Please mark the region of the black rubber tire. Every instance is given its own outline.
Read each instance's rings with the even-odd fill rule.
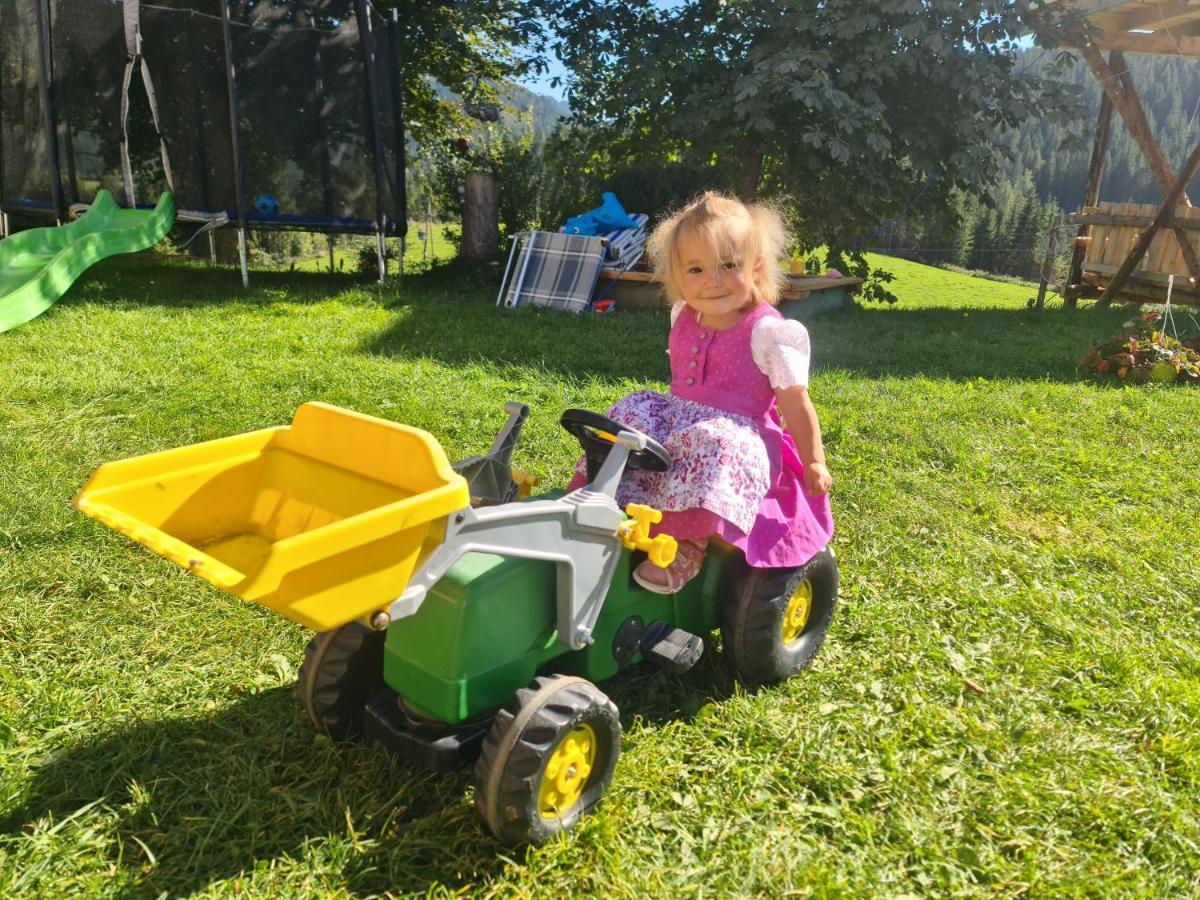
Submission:
[[[619,756],[621,730],[617,708],[595,685],[583,678],[561,675],[537,678],[529,688],[520,690],[498,714],[483,744],[482,751],[474,770],[476,807],[496,839],[510,845],[541,844],[560,832],[570,829],[596,806],[610,783]],[[556,818],[543,818],[539,808],[539,794],[548,762],[564,738],[582,723],[591,726],[596,738],[596,755],[592,770],[577,802]]]
[[[316,728],[336,741],[360,738],[363,732],[363,708],[368,698],[386,685],[383,679],[383,655],[386,632],[372,630],[355,621],[335,629],[319,633],[309,642],[299,671],[298,686],[301,703]]]
[[[836,558],[828,547],[798,569],[762,569],[745,566],[735,581],[733,597],[722,609],[722,636],[724,651],[737,675],[748,683],[768,683],[786,680],[808,666],[824,641],[833,619],[837,601],[839,576]],[[812,604],[806,626],[795,640],[784,643],[783,622],[791,594],[806,577],[812,585]]]

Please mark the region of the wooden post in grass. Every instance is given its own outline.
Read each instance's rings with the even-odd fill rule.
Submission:
[[[1044,309],[1045,297],[1050,277],[1054,268],[1057,252],[1060,224],[1056,216],[1051,226],[1046,253],[1042,261],[1039,288],[1035,305],[1036,310],[1040,311]]]
[[[1107,94],[1102,94],[1101,105],[1093,147],[1088,176],[1082,207],[1085,211],[1097,205],[1102,174],[1110,136],[1113,105]],[[1082,265],[1085,260],[1092,233],[1092,225],[1081,225],[1075,240],[1064,299],[1067,308],[1076,308],[1078,293],[1082,285]]]
[[[498,220],[498,207],[499,191],[495,176],[490,173],[474,171],[467,173],[465,185],[461,254],[464,258],[477,261],[490,261],[496,257],[499,243]]]

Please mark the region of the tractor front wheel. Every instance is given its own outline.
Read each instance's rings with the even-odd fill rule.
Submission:
[[[723,611],[722,638],[725,651],[737,675],[747,682],[777,682],[785,680],[807,667],[824,641],[835,611],[839,577],[837,564],[831,549],[825,548],[803,566],[793,570],[746,568],[736,583],[735,594]]]
[[[336,740],[354,739],[362,735],[364,705],[370,696],[384,686],[383,675],[383,655],[386,632],[370,630],[356,621],[335,629],[319,633],[309,642],[299,671],[298,686],[301,703],[318,730]]]
[[[541,844],[558,832],[571,828],[599,802],[613,775],[620,750],[621,729],[616,706],[593,683],[575,676],[538,677],[529,688],[520,690],[496,716],[474,770],[476,806],[493,834],[506,844]]]

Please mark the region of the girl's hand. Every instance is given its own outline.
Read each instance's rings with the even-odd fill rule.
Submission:
[[[823,496],[828,492],[833,482],[832,476],[824,463],[815,462],[808,465],[805,470],[806,485],[810,494],[814,496]]]

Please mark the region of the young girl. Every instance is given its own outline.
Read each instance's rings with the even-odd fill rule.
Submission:
[[[834,529],[827,495],[832,479],[825,461],[818,418],[807,391],[810,352],[807,331],[800,323],[783,318],[775,309],[784,277],[777,263],[785,250],[786,232],[778,212],[708,192],[659,225],[648,242],[649,256],[673,304],[669,346],[671,384],[669,396],[646,390],[621,399],[608,415],[653,437],[670,452],[673,462],[669,472],[628,471],[617,494],[619,504],[642,503],[664,511],[659,529],[680,541],[676,560],[665,570],[643,562],[633,576],[644,588],[659,593],[675,593],[700,571],[709,538],[715,535],[742,550],[749,565],[759,567],[792,567],[804,564],[828,543]],[[579,473],[572,486],[583,484]]]

